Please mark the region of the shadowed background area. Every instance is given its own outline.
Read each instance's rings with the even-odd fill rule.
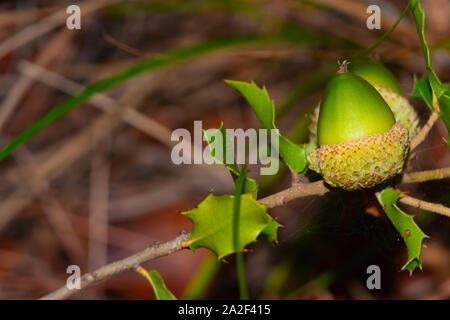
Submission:
[[[297,143],[308,142],[309,116],[318,102],[326,82],[337,67],[336,61],[353,56],[376,41],[398,18],[407,1],[298,0],[264,1],[248,0],[162,1],[21,1],[0,2],[0,142],[2,147],[53,108],[90,85],[146,59],[168,57],[164,65],[155,64],[142,73],[93,97],[43,130],[16,150],[0,164],[0,299],[35,299],[66,283],[68,265],[79,265],[83,273],[137,252],[156,241],[167,241],[177,236],[182,229],[189,231],[192,223],[179,213],[193,208],[212,190],[215,194],[233,193],[233,182],[225,168],[217,165],[174,165],[171,159],[171,132],[178,127],[193,131],[194,120],[202,120],[204,129],[219,127],[222,121],[227,128],[259,128],[260,124],[253,111],[242,97],[225,83],[224,79],[251,81],[266,87],[276,106],[277,125],[281,132]],[[408,254],[401,239],[370,192],[338,192],[324,196],[299,199],[269,211],[281,224],[278,245],[273,245],[263,239],[251,245],[245,255],[250,294],[253,298],[290,299],[450,299],[450,218],[402,206],[408,213],[417,214],[416,221],[430,238],[425,241],[422,272],[399,272]],[[177,297],[214,299],[239,297],[234,256],[219,262],[205,248],[193,252],[186,250],[143,264],[146,269],[155,269],[162,275],[167,286]],[[415,77],[425,75],[425,67],[414,21],[409,12],[389,37],[371,54],[394,72],[407,98],[411,93]],[[433,67],[443,82],[450,82],[450,0],[421,0],[426,16],[426,36],[432,52]],[[152,287],[138,273],[130,271],[114,277],[80,293],[76,298],[93,299],[153,299]],[[425,142],[418,148],[410,165],[411,171],[450,167],[450,156],[445,125],[439,120]],[[407,185],[402,189],[425,200],[450,206],[450,183],[447,179]],[[252,167],[249,175],[260,182],[260,197],[288,187],[292,178],[284,166],[278,175],[259,177],[259,169]],[[366,268],[372,264],[380,265],[382,273],[382,290],[366,289]],[[81,8],[81,30],[67,30],[65,23],[67,5],[78,4]],[[367,6],[375,3],[381,7],[381,31],[366,28]],[[423,124],[431,113],[424,103],[411,100]],[[179,58],[166,54],[182,48],[190,58]]]

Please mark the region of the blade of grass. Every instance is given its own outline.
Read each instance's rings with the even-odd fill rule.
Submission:
[[[241,45],[269,39],[267,36],[257,35],[252,34],[218,39],[209,41],[175,50],[165,55],[159,57],[147,59],[107,78],[94,83],[78,94],[67,100],[54,108],[16,137],[0,151],[0,162],[5,158],[20,145],[25,142],[41,130],[82,103],[95,94],[106,90],[142,73],[157,69],[180,62],[184,60],[202,55],[216,50],[223,49],[228,47]]]
[[[234,246],[236,253],[236,262],[237,266],[238,280],[240,295],[241,300],[248,300],[249,298],[248,288],[246,280],[245,267],[244,263],[243,252],[238,252],[239,244],[239,215],[241,196],[242,192],[244,189],[245,180],[247,173],[247,169],[244,167],[240,172],[236,183],[234,196],[233,217],[233,240]]]
[[[252,3],[246,1],[238,0],[219,1],[213,0],[205,0],[199,1],[159,2],[146,3],[140,2],[134,2],[117,4],[109,6],[104,10],[108,14],[120,15],[141,14],[156,14],[191,13],[206,13],[216,11],[245,12],[251,12],[256,10],[256,6]]]
[[[111,88],[142,73],[158,69],[192,58],[223,49],[245,45],[258,43],[262,44],[267,43],[278,43],[283,42],[298,45],[315,46],[319,38],[325,41],[326,39],[317,34],[311,34],[298,28],[288,27],[285,26],[273,33],[265,34],[251,34],[231,36],[212,40],[174,50],[162,56],[149,58],[111,76],[107,78],[94,83],[78,94],[65,101],[54,108],[41,118],[17,136],[0,151],[0,162],[4,159],[19,146],[25,142],[41,130],[85,101],[95,94]]]

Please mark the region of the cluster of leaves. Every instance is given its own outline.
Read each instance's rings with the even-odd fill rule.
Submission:
[[[221,259],[232,253],[242,252],[247,245],[257,240],[260,235],[267,237],[271,241],[276,241],[279,224],[267,213],[267,209],[257,201],[258,187],[256,180],[243,176],[242,194],[216,196],[211,194],[195,208],[182,214],[192,221],[193,227],[190,233],[189,247],[193,250],[202,247],[210,249]],[[0,151],[0,162],[16,148],[44,128],[95,94],[101,92],[142,73],[169,65],[216,50],[231,46],[274,40],[273,35],[264,36],[258,35],[246,35],[215,40],[176,50],[156,58],[150,58],[92,85],[77,95],[59,105],[15,138]],[[265,88],[259,88],[256,84],[236,81],[227,81],[227,83],[241,93],[253,109],[264,128],[270,130],[277,130],[279,141],[278,152],[281,158],[292,171],[303,174],[307,171],[306,148],[294,143],[278,131],[275,121],[275,106]],[[447,128],[450,132],[450,87],[439,79],[432,67],[429,48],[425,38],[425,16],[418,0],[410,0],[408,6],[413,13],[422,47],[427,74],[415,81],[412,97],[423,100],[431,110],[439,113]],[[403,239],[408,250],[408,259],[402,270],[412,271],[417,267],[421,267],[421,248],[423,239],[427,237],[414,222],[413,217],[406,214],[397,207],[396,202],[402,196],[400,192],[387,188],[381,194],[381,200],[384,205],[388,217]],[[217,131],[205,131],[207,142],[212,146],[216,135],[220,133],[225,139],[223,150],[211,149],[211,156],[227,168],[237,184],[242,173],[236,163],[227,164],[223,160],[230,151],[227,147],[229,139],[223,123]],[[141,268],[137,270],[149,280],[155,291],[155,296],[159,299],[176,299],[166,287],[160,275],[154,270],[148,272]],[[311,40],[316,38],[309,34],[294,38],[291,33],[284,30],[277,36],[285,41],[302,38]],[[366,54],[384,40],[392,31],[407,10],[406,9],[394,26],[373,46],[363,51]],[[236,217],[238,213],[239,223],[236,227]],[[240,200],[236,210],[237,196]]]
[[[423,100],[431,109],[439,112],[440,116],[450,132],[450,88],[441,82],[431,66],[430,51],[426,41],[424,29],[425,23],[425,16],[418,0],[411,0],[408,5],[412,10],[421,42],[426,65],[427,75],[415,81],[412,97]],[[396,202],[401,197],[401,193],[390,188],[386,188],[381,194],[381,200],[385,208],[388,217],[403,239],[408,250],[408,258],[401,270],[408,270],[411,274],[416,267],[421,268],[421,249],[423,239],[427,237],[414,221],[413,216],[408,215],[398,208]],[[191,249],[195,249],[199,247],[208,247],[222,259],[224,252],[231,253],[230,246],[226,252],[222,247],[231,239],[231,233],[227,236],[214,236],[215,239],[229,240],[221,242],[212,242],[197,241],[196,239],[212,238],[205,232],[200,231],[199,224],[199,217],[213,219],[219,217],[229,216],[231,211],[230,205],[228,205],[228,215],[220,209],[220,214],[211,205],[211,195],[198,208],[185,213],[193,222],[193,230],[190,236],[194,240]],[[265,88],[259,88],[256,84],[237,81],[227,81],[227,83],[240,92],[252,107],[264,128],[269,129],[277,129],[275,123],[275,107]],[[306,147],[297,145],[281,134],[279,134],[279,154],[290,169],[303,175],[308,167],[306,157]],[[257,193],[257,186],[254,180],[247,178],[247,192]],[[236,164],[229,165],[219,162],[227,167],[236,182],[238,169]],[[255,229],[252,223],[243,223],[242,229],[251,232]],[[212,143],[214,134],[205,133],[208,143]],[[244,208],[242,212],[243,216],[250,215],[253,210]],[[220,201],[216,201],[216,208],[226,208]],[[224,137],[227,137],[223,124],[219,130]],[[211,210],[205,216],[201,209]],[[276,240],[276,233],[268,235]],[[255,240],[255,237],[248,240],[247,244]],[[225,146],[222,154],[223,156],[227,151]],[[216,151],[212,150],[212,156],[215,156]],[[259,233],[264,234],[260,226]],[[242,250],[245,245],[245,241],[243,246],[238,248]],[[226,232],[226,227],[221,230]]]
[[[425,37],[425,14],[418,0],[410,0],[409,4],[413,13],[417,28],[417,31],[420,39],[424,57],[427,75],[420,78],[416,79],[411,97],[417,99],[423,100],[432,111],[438,111],[450,134],[450,88],[449,84],[443,84],[436,74],[431,65],[430,50]],[[448,139],[447,144],[450,145],[450,139]]]

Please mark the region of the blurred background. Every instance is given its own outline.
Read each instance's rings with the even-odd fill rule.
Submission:
[[[204,129],[219,127],[222,120],[227,128],[258,128],[260,124],[250,107],[223,79],[254,81],[260,86],[265,85],[277,108],[277,122],[281,132],[297,143],[307,142],[309,115],[319,100],[326,81],[336,69],[336,61],[352,56],[374,43],[398,18],[407,1],[295,0],[270,0],[88,1],[17,0],[0,2],[0,141],[3,146],[50,110],[88,85],[112,75],[140,61],[196,44],[209,43],[187,60],[174,61],[166,66],[150,70],[94,97],[40,132],[0,164],[0,299],[35,299],[65,284],[67,265],[79,265],[83,273],[132,254],[157,241],[163,242],[175,238],[182,229],[189,231],[192,225],[180,212],[195,207],[212,189],[215,194],[233,193],[233,182],[225,168],[218,166],[188,165],[177,166],[172,163],[170,133],[177,128],[186,128],[192,132],[194,120],[202,120]],[[428,236],[423,251],[423,271],[399,272],[408,254],[403,241],[377,205],[374,197],[365,192],[333,192],[326,196],[299,199],[269,211],[284,227],[279,229],[279,243],[274,245],[263,239],[251,245],[245,257],[251,297],[269,299],[449,299],[450,295],[450,220],[445,217],[403,206],[408,213],[417,214],[416,221]],[[144,264],[145,269],[156,269],[163,277],[167,286],[178,298],[238,299],[236,271],[233,256],[220,263],[204,248],[194,252],[186,250]],[[424,62],[414,22],[409,12],[388,39],[371,54],[395,72],[406,97],[411,94],[414,77],[425,74]],[[432,50],[433,67],[443,82],[450,82],[450,0],[421,0],[426,16],[426,36]],[[136,272],[126,272],[82,292],[75,298],[92,299],[152,299],[152,287]],[[450,166],[450,157],[445,126],[439,120],[425,142],[418,149],[409,170],[423,170]],[[446,180],[401,186],[412,195],[424,200],[450,205],[450,180]],[[255,169],[249,174],[260,182],[260,197],[289,187],[291,175],[283,168],[278,175],[261,177]],[[382,290],[366,290],[366,268],[372,264],[380,265]],[[68,30],[65,24],[67,6],[78,3],[82,13],[80,30]],[[366,9],[371,3],[381,7],[381,30],[368,30]],[[422,102],[412,101],[423,124],[431,112]]]

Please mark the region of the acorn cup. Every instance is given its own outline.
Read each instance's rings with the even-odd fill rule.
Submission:
[[[409,103],[407,99],[402,96],[402,92],[399,84],[392,72],[379,62],[374,60],[370,60],[352,65],[351,70],[352,73],[368,81],[378,92],[383,98],[389,106],[394,115],[396,121],[401,123],[409,132],[409,139],[411,140],[416,136],[419,131],[419,119],[414,109]],[[310,134],[309,138],[310,142],[310,147],[313,148],[317,146],[317,125],[320,105],[318,105],[311,117],[311,125],[309,126]]]
[[[373,187],[393,177],[401,172],[408,156],[410,141],[409,132],[400,121],[396,122],[394,115],[389,106],[383,98],[371,84],[362,78],[347,71],[348,62],[343,61],[339,70],[328,83],[321,101],[317,127],[317,140],[320,147],[309,153],[308,158],[310,168],[323,176],[324,181],[330,185],[348,190],[354,190]]]

